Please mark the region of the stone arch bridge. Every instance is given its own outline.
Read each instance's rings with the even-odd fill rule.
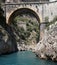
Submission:
[[[49,2],[45,3],[31,2],[23,2],[19,3],[18,4],[16,3],[5,3],[5,8],[3,9],[5,9],[6,23],[10,24],[9,23],[11,22],[12,18],[13,18],[18,15],[19,12],[19,14],[23,12],[25,13],[26,12],[32,13],[37,19],[39,23],[40,31],[40,37],[41,39],[44,35],[44,34],[43,30],[45,29],[45,17],[48,17],[50,22],[52,20],[53,20],[54,17],[57,16],[57,2]]]

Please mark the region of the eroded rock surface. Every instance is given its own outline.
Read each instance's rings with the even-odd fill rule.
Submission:
[[[15,43],[15,40],[12,40],[15,38],[11,36],[8,31],[6,31],[0,24],[0,54],[5,54],[17,51],[17,46],[14,46],[18,44]]]
[[[45,35],[42,40],[38,43],[35,49],[36,53],[37,56],[44,59],[52,59],[53,61],[57,61],[57,22],[54,22],[56,23],[49,26],[49,30],[46,29],[45,31]]]

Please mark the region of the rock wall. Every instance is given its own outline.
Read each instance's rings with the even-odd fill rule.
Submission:
[[[0,15],[0,55],[3,54],[5,54],[15,52],[18,50],[17,47],[16,39],[15,39],[14,35],[13,31],[14,32],[12,29],[12,27],[6,24],[6,21],[4,17]]]
[[[53,61],[57,61],[57,22],[55,22],[55,23],[49,26],[49,30],[46,29],[45,32],[45,34],[43,38],[37,45],[35,49],[36,53],[37,56],[44,59],[52,59]]]

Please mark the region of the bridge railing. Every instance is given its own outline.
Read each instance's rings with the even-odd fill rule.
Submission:
[[[46,4],[53,3],[57,2],[57,1],[51,1],[53,2],[47,1],[43,2],[45,1],[41,2],[20,2],[16,3],[14,2],[10,3],[9,1],[9,3],[5,3],[6,5],[9,4]]]

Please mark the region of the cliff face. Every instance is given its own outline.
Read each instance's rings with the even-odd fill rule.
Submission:
[[[38,43],[35,49],[36,51],[36,55],[41,58],[46,59],[52,59],[53,61],[57,61],[57,22],[54,22],[56,23],[49,26],[49,30],[46,29],[45,31],[45,35],[42,40]]]
[[[12,37],[1,25],[0,27],[0,54],[5,54],[17,51],[17,42],[16,44],[14,38],[12,38]]]
[[[0,17],[0,54],[5,54],[17,51],[18,49],[17,50],[17,45],[16,40],[14,36],[14,30],[13,32],[12,27],[7,24],[6,25],[6,20],[5,19],[1,14]]]

